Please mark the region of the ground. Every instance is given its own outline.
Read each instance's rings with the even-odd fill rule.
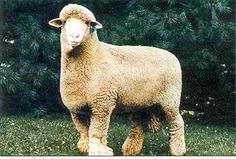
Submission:
[[[12,155],[16,156],[21,155],[30,155],[65,156],[73,156],[82,155],[77,151],[76,145],[79,136],[77,134],[69,115],[54,115],[41,118],[42,119],[29,116],[10,116],[2,115],[0,118],[0,156]],[[219,124],[206,122],[193,118],[185,118],[186,128],[186,132],[187,156],[197,156],[201,155],[205,156],[214,155],[236,155],[235,128],[233,124],[217,123]],[[167,147],[167,125],[164,123],[159,133],[154,134],[150,133],[146,133],[145,136],[144,146],[140,155],[151,156],[163,156],[167,155],[168,148]],[[129,125],[126,119],[119,117],[114,117],[111,121],[111,125],[109,131],[108,146],[114,149],[114,155],[121,155],[121,147],[124,140],[129,129]]]

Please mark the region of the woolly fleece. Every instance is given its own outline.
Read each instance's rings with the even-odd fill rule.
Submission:
[[[113,155],[112,149],[107,146],[107,134],[111,115],[114,108],[120,111],[136,113],[143,109],[147,109],[153,105],[160,104],[163,111],[169,124],[169,149],[171,155],[183,155],[186,151],[184,136],[184,123],[179,111],[182,81],[181,68],[179,62],[175,56],[168,51],[158,48],[142,46],[118,46],[105,43],[99,41],[97,35],[96,30],[92,32],[88,26],[85,39],[80,45],[71,50],[65,39],[62,25],[61,38],[61,60],[60,91],[63,102],[70,112],[73,120],[77,129],[80,133],[80,139],[77,145],[81,152],[87,152],[91,155]],[[158,130],[160,125],[159,120],[154,114],[150,113],[150,117],[147,118],[146,122],[142,122],[142,116],[138,115],[132,118],[132,126],[127,138],[122,147],[122,151],[124,155],[135,155],[139,154],[142,148],[144,138],[143,134],[146,127],[154,132]],[[74,4],[69,4],[62,9],[59,18],[66,20],[67,18],[74,17],[84,21],[96,21],[95,17],[92,12],[82,6]]]

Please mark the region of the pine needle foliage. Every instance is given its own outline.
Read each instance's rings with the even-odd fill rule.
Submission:
[[[220,116],[222,115],[234,117],[234,100],[235,90],[234,86],[235,66],[234,61],[235,21],[234,17],[235,9],[235,5],[233,0],[150,0],[93,0],[89,1],[83,0],[57,0],[53,1],[41,0],[34,0],[30,1],[24,0],[19,1],[15,0],[2,0],[2,16],[1,20],[2,32],[1,36],[0,75],[0,85],[6,101],[4,106],[11,111],[30,112],[37,110],[43,110],[35,112],[50,112],[62,110],[58,89],[60,53],[59,38],[59,31],[49,27],[47,23],[51,18],[57,17],[59,12],[63,6],[69,3],[78,3],[91,9],[104,27],[99,33],[100,40],[119,45],[141,45],[154,46],[169,50],[177,56],[180,60],[183,72],[183,93],[182,108],[203,111],[212,116]]]

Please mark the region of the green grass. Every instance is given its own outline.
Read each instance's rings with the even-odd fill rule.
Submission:
[[[0,116],[0,155],[12,155],[16,156],[21,155],[49,155],[58,156],[56,155],[65,156],[74,156],[81,155],[76,148],[76,144],[78,139],[78,135],[69,116],[63,115],[59,115],[55,116],[49,116],[41,119],[28,116]],[[235,127],[229,124],[213,124],[195,120],[196,119],[185,119],[186,127],[186,133],[187,155],[190,156],[207,155],[205,156],[214,155],[236,155],[235,136]],[[145,136],[144,146],[140,155],[145,155],[150,156],[154,155],[158,156],[163,155],[167,155],[168,150],[167,139],[168,139],[166,122],[164,123],[159,133],[151,134],[153,133],[146,133]],[[115,155],[121,155],[121,147],[129,130],[129,125],[125,118],[116,117],[112,119],[109,131],[108,145],[114,150]]]

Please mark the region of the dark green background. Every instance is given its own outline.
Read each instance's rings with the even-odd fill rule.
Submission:
[[[48,21],[57,17],[63,6],[69,3],[77,3],[85,6],[92,10],[97,18],[103,25],[103,29],[98,31],[100,40],[110,43],[120,45],[144,45],[160,47],[169,50],[177,56],[181,63],[183,74],[183,91],[182,96],[181,109],[200,111],[206,113],[203,117],[207,120],[229,120],[234,121],[235,113],[234,99],[235,95],[234,79],[235,75],[235,59],[234,55],[235,31],[235,7],[234,0],[89,0],[30,0],[1,0],[1,11],[0,24],[1,32],[0,37],[1,41],[0,64],[0,112],[10,114],[32,114],[36,116],[41,116],[52,113],[62,113],[67,112],[61,101],[59,94],[60,47],[59,42],[59,35],[60,31],[53,28],[48,25]]]

